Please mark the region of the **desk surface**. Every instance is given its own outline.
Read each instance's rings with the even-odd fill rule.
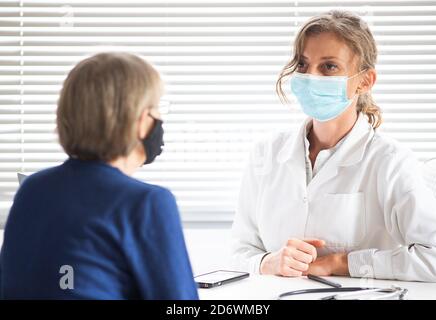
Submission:
[[[206,289],[199,289],[199,295],[201,300],[276,300],[279,294],[289,291],[310,288],[328,288],[329,286],[316,282],[305,277],[293,278],[289,278],[265,275],[250,275],[249,278],[214,288]],[[360,286],[363,287],[388,287],[394,285],[409,289],[406,299],[421,299],[425,300],[430,299],[436,299],[436,283],[407,282],[401,281],[392,281],[343,277],[325,277],[348,287]],[[308,299],[307,295],[304,299]],[[315,296],[310,297],[315,299]]]
[[[275,276],[257,275],[251,275],[246,279],[214,288],[208,289],[199,289],[199,295],[201,300],[275,300],[279,294],[289,291],[308,288],[329,288],[326,285],[310,280],[305,277],[293,278],[288,278]],[[346,286],[377,287],[388,287],[395,285],[409,289],[407,299],[432,299],[436,300],[436,283],[429,283],[377,280],[371,279],[363,279],[344,277],[325,277]],[[198,272],[195,274],[199,274],[219,269],[223,266],[224,252],[220,257],[211,263],[211,259],[204,259],[204,257],[211,248],[210,244],[206,244],[202,241],[196,242],[202,238],[204,239],[205,233],[209,234],[215,234],[209,230],[201,230],[193,235],[190,233],[188,238],[191,242],[203,244],[206,248],[190,248],[195,258],[203,264],[193,266]],[[224,232],[216,232],[218,235],[213,243],[221,243],[217,250],[222,249],[224,240],[228,238]],[[0,230],[0,248],[2,242],[3,234],[3,230]]]

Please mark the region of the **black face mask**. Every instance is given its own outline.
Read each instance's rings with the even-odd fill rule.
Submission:
[[[162,153],[162,147],[164,144],[163,137],[164,131],[162,125],[163,124],[162,120],[157,119],[153,118],[155,122],[153,128],[145,138],[141,140],[146,154],[146,159],[144,164],[149,164],[153,162],[157,156]]]

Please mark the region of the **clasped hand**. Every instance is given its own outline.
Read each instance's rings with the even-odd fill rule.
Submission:
[[[320,257],[317,257],[317,248],[321,248],[325,245],[325,241],[318,239],[289,239],[286,244],[279,250],[275,252],[267,254],[263,259],[260,266],[260,273],[277,275],[289,277],[295,277],[310,274],[321,276],[342,275],[349,275],[347,253],[335,253]]]

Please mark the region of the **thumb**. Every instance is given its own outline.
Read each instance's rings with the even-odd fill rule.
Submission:
[[[325,241],[320,239],[303,239],[303,241],[312,245],[317,248],[320,248],[324,246],[325,245]]]

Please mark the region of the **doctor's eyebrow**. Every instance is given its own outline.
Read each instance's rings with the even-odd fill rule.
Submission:
[[[336,56],[323,56],[325,57],[321,57],[320,60],[339,60],[337,61],[345,62],[344,60]],[[309,60],[309,58],[303,55],[301,55],[301,59],[305,60]]]
[[[350,63],[345,60],[340,58],[341,57],[333,56],[323,56],[325,57],[321,57],[320,60],[332,60],[343,64],[347,64]]]
[[[319,58],[323,60],[334,59],[341,60],[341,59],[335,56],[326,56]]]

